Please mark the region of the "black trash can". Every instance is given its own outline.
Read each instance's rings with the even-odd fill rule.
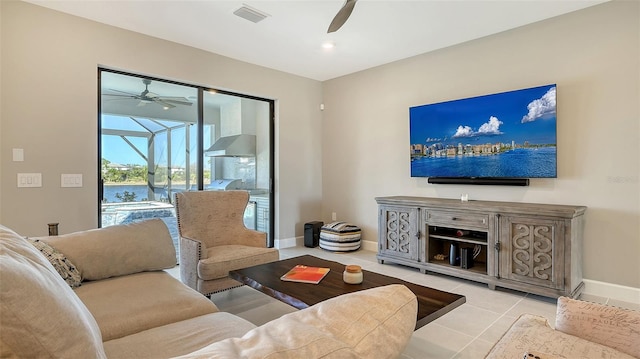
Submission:
[[[319,246],[319,240],[321,228],[324,224],[323,222],[319,221],[314,221],[305,223],[304,230],[304,245],[311,248]]]

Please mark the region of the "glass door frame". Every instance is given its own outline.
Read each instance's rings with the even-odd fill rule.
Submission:
[[[275,229],[275,188],[274,184],[275,172],[274,164],[275,152],[275,100],[202,86],[122,71],[98,66],[97,71],[97,153],[97,177],[98,199],[97,203],[98,211],[98,227],[102,227],[101,211],[102,213],[101,202],[104,192],[101,169],[102,149],[102,73],[106,72],[147,79],[189,87],[197,90],[197,121],[196,125],[197,129],[196,133],[197,143],[196,147],[197,151],[196,159],[197,167],[197,190],[204,190],[204,91],[211,92],[260,101],[268,103],[269,109],[269,129],[268,133],[269,147],[269,183],[268,187],[269,199],[269,227],[267,239],[267,247],[274,247],[275,243],[274,237]]]

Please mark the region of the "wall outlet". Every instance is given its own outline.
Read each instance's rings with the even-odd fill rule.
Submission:
[[[332,216],[330,217],[332,217],[332,221],[336,221],[337,219],[337,217],[336,212],[332,212]]]

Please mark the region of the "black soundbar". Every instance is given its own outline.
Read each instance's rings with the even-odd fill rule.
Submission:
[[[428,183],[435,184],[460,184],[483,185],[494,185],[517,186],[529,186],[529,178],[505,178],[483,177],[429,177],[427,180]]]

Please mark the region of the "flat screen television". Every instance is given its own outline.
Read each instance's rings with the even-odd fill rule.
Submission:
[[[409,112],[410,122],[410,153],[412,177],[429,177],[429,183],[432,178],[459,179],[508,179],[557,178],[556,131],[556,84],[450,101],[411,107]],[[431,183],[454,183],[437,181]]]

